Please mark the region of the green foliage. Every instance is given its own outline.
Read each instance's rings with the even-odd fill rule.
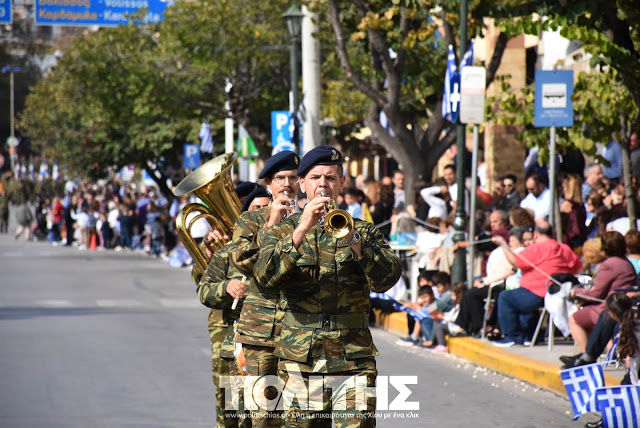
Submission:
[[[573,128],[558,128],[556,132],[558,148],[579,149],[587,155],[594,156],[596,152],[596,143],[607,143],[612,137],[620,141],[624,140],[620,129],[628,129],[634,117],[638,116],[638,108],[634,103],[627,88],[622,82],[618,71],[612,70],[607,72],[580,73],[575,81],[573,98],[574,124]],[[507,76],[500,79],[500,96],[488,98],[487,111],[488,120],[503,125],[515,126],[519,131],[516,138],[530,147],[536,146],[540,147],[540,158],[543,163],[548,162],[548,148],[549,132],[548,128],[534,128],[534,86],[512,90],[506,82]]]

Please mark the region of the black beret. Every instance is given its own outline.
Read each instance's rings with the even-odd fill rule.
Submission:
[[[309,170],[314,166],[319,165],[342,165],[343,161],[343,157],[339,150],[333,147],[324,145],[326,146],[318,146],[307,152],[302,159],[298,168],[298,176],[304,177]]]
[[[247,196],[243,202],[242,207],[242,212],[243,212],[247,211],[252,202],[255,198],[263,197],[267,197],[271,198],[271,194],[264,188],[262,187],[258,187],[258,188],[254,190]]]
[[[295,152],[289,151],[283,151],[274,155],[267,161],[258,178],[262,179],[273,176],[276,172],[287,170],[296,170],[300,162],[300,158]]]
[[[246,182],[241,182],[236,185],[235,190],[235,191],[239,198],[244,197],[248,195],[254,190],[260,187],[258,184],[253,182],[245,181]]]

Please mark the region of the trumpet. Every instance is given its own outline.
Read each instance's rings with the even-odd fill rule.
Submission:
[[[354,229],[354,221],[352,216],[347,211],[337,208],[335,201],[327,192],[323,192],[319,195],[322,197],[330,197],[330,200],[325,203],[324,228],[326,233],[330,235],[333,238],[340,239],[348,235]]]

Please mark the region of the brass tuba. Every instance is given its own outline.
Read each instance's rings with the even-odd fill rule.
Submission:
[[[325,203],[324,230],[333,238],[340,239],[348,235],[354,227],[354,221],[352,216],[347,211],[337,208],[335,201],[332,198]],[[319,196],[326,197],[330,197],[328,193],[322,192]]]
[[[177,216],[176,225],[179,237],[194,260],[196,267],[201,272],[205,271],[210,261],[206,254],[196,243],[191,234],[191,228],[196,221],[202,218],[206,219],[212,228],[218,230],[224,235],[231,237],[235,221],[241,214],[241,205],[234,188],[231,173],[231,168],[237,156],[236,152],[218,156],[207,162],[184,178],[173,191],[175,196],[180,196],[191,193],[201,199],[203,203],[192,203],[185,206]],[[211,244],[209,248],[215,252],[229,241],[222,239]],[[187,224],[187,217],[193,212],[198,213]]]

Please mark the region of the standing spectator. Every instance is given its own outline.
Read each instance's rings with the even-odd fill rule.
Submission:
[[[52,223],[51,231],[52,233],[52,242],[59,242],[61,239],[61,231],[62,225],[64,218],[64,209],[58,196],[55,196],[51,205]]]
[[[394,186],[394,209],[405,209],[405,193],[404,186],[405,174],[401,171],[398,170],[393,173],[392,182]]]
[[[8,233],[9,213],[9,197],[8,184],[11,180],[12,174],[11,170],[3,175],[3,177],[0,177],[0,233]]]
[[[164,237],[164,225],[162,221],[162,216],[157,216],[151,225],[150,236],[151,240],[150,253],[156,257],[159,257],[162,252],[162,249]]]
[[[132,244],[133,230],[136,220],[134,216],[134,211],[132,207],[126,206],[122,206],[122,213],[118,219],[120,230],[120,247],[123,249],[130,249]]]
[[[638,138],[638,134],[635,130],[631,135],[629,140],[630,152],[631,171],[631,175],[636,177],[640,177],[640,139]]]
[[[613,139],[602,149],[602,157],[609,162],[610,166],[603,166],[603,175],[609,180],[611,185],[615,185],[620,179],[622,175],[622,157],[621,148],[618,142]]]
[[[65,201],[64,212],[64,218],[66,234],[66,246],[71,246],[74,241],[75,230],[74,225],[75,221],[73,216],[77,208],[77,196],[67,196],[67,200]]]
[[[635,286],[637,275],[633,266],[626,257],[626,246],[624,237],[618,232],[609,231],[602,234],[602,248],[607,258],[601,263],[594,279],[594,285],[589,290],[579,287],[573,288],[570,293],[571,297],[582,302],[580,309],[572,314],[569,318],[571,333],[577,347],[584,353],[586,347],[588,335],[594,327],[600,314],[605,308],[604,302],[598,303],[588,298],[604,299],[619,289]]]
[[[502,340],[493,343],[498,347],[508,347],[530,341],[534,333],[538,309],[543,307],[546,291],[546,285],[550,276],[559,273],[576,273],[582,265],[578,257],[567,245],[556,242],[553,238],[553,232],[551,226],[543,220],[536,224],[534,235],[534,243],[517,255],[510,251],[503,237],[493,237],[494,242],[504,248],[507,259],[513,266],[522,270],[522,276],[520,280],[520,288],[505,291],[500,294],[498,301],[498,317],[501,330],[506,337]]]
[[[531,209],[534,213],[534,218],[536,221],[545,219],[548,217],[550,209],[550,191],[540,175],[536,174],[533,174],[526,179],[526,186],[528,194],[521,202],[520,205],[522,208]]]
[[[439,178],[432,186],[425,188],[420,191],[420,195],[429,206],[430,207],[428,213],[427,218],[437,217],[442,219],[447,218],[452,208],[449,203],[450,199],[449,188],[446,183],[446,180]]]
[[[560,206],[560,210],[563,228],[563,242],[568,245],[573,249],[581,247],[586,239],[587,234],[586,221],[586,213],[581,194],[581,181],[579,175],[566,175],[562,182],[562,187],[564,200]]]
[[[88,236],[91,219],[90,221],[89,207],[88,204],[85,202],[79,206],[80,212],[71,215],[76,222],[76,226],[78,231],[78,249],[83,250],[87,249],[90,242],[88,242]]]
[[[561,175],[568,175],[573,174],[579,176],[582,182],[584,178],[585,160],[584,156],[580,150],[571,149],[567,148],[562,148],[560,154],[561,152],[561,159],[560,163],[559,168]]]
[[[583,201],[586,201],[588,197],[593,193],[595,189],[602,186],[603,170],[601,166],[595,164],[588,167],[585,172],[585,180],[582,186],[582,197]]]
[[[516,189],[517,178],[514,174],[510,174],[505,176],[502,180],[505,195],[503,201],[502,206],[498,206],[496,203],[496,208],[509,212],[513,208],[520,205],[522,198],[521,193]]]
[[[377,180],[376,181],[368,182],[364,191],[370,202],[369,208],[374,225],[378,225],[390,219],[393,211],[393,200],[388,197],[393,198],[393,193],[390,186],[382,186]],[[388,238],[391,229],[390,224],[379,228],[380,231]],[[383,192],[386,193],[387,198],[383,201]]]

